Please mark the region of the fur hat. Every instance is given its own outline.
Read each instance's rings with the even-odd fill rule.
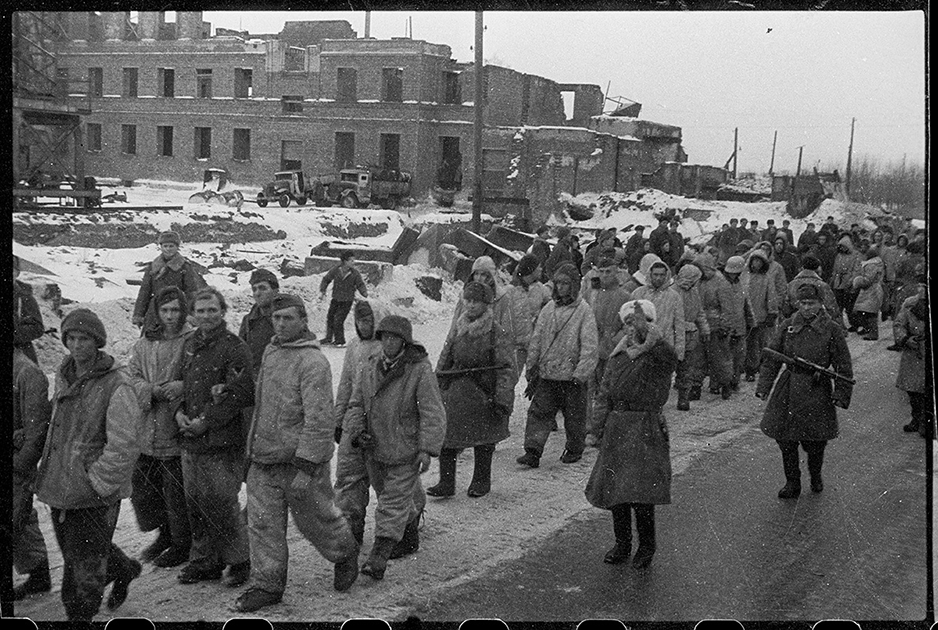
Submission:
[[[648,300],[640,299],[638,300],[631,300],[626,302],[620,307],[619,314],[620,319],[625,322],[626,317],[634,314],[636,310],[636,306],[639,306],[645,315],[646,321],[654,323],[656,319],[656,310],[654,304]]]
[[[99,317],[89,309],[79,308],[70,312],[63,320],[61,326],[61,336],[63,344],[67,346],[67,340],[70,332],[81,332],[88,335],[94,339],[98,348],[105,347],[107,337],[105,328]]]
[[[581,276],[575,265],[571,262],[565,262],[558,267],[554,272],[552,279],[556,282],[557,276],[566,276],[574,286],[578,286],[581,280]]]
[[[165,231],[160,234],[158,238],[158,244],[170,243],[174,243],[177,245],[181,245],[181,241],[180,237],[178,233],[174,231]]]
[[[266,282],[273,288],[279,288],[279,281],[274,273],[265,269],[255,269],[250,276],[249,284],[252,286],[261,282]]]
[[[740,256],[731,256],[726,262],[724,271],[727,273],[742,273],[745,268],[745,260]]]
[[[821,298],[820,292],[818,286],[809,282],[800,285],[797,290],[796,297],[797,300],[820,300]]]
[[[412,326],[409,320],[399,315],[388,315],[379,322],[375,333],[375,337],[380,340],[382,333],[389,333],[394,334],[402,338],[405,344],[413,344],[413,339]]]
[[[540,263],[537,257],[531,254],[526,254],[519,262],[516,269],[518,275],[522,277],[532,274],[536,270]]]
[[[812,254],[807,254],[801,259],[801,264],[802,268],[807,270],[816,271],[820,268],[821,264],[819,259]]]
[[[490,304],[493,302],[493,297],[492,290],[488,285],[475,281],[470,281],[464,286],[463,293],[464,300],[479,302]]]

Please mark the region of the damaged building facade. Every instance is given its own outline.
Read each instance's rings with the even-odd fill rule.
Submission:
[[[260,35],[213,28],[196,12],[178,12],[170,22],[164,12],[76,12],[62,14],[67,29],[57,55],[61,77],[87,80],[87,93],[72,95],[93,101],[83,133],[87,173],[127,181],[200,181],[205,167],[225,168],[239,188],[260,187],[277,170],[302,169],[309,175],[334,173],[339,168],[369,164],[412,172],[414,197],[421,198],[436,184],[442,163],[459,164],[463,181],[473,181],[472,129],[474,64],[455,61],[449,46],[408,38],[360,39],[347,21],[287,22],[281,33]],[[661,163],[686,161],[678,128],[635,119],[639,110],[632,106],[627,116],[603,115],[604,94],[596,84],[566,84],[490,64],[484,67],[485,119],[483,180],[486,197],[527,198],[535,222],[556,211],[557,193],[597,190],[629,191],[642,185],[642,175],[655,172]],[[572,117],[565,116],[564,92],[573,96]]]

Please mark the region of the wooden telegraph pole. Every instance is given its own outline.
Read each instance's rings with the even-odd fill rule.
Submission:
[[[733,169],[733,179],[736,180],[738,176],[738,126],[734,130],[734,136]]]
[[[475,59],[474,94],[474,176],[471,231],[479,235],[481,228],[481,218],[483,203],[483,149],[482,145],[483,129],[483,103],[484,99],[483,88],[483,11],[477,11],[475,17],[475,43],[474,47]]]
[[[850,140],[848,151],[848,156],[846,170],[845,192],[849,200],[851,182],[852,157],[854,138],[855,118],[852,118]]]
[[[777,130],[774,133],[773,141],[771,158],[770,163],[769,174],[770,176],[774,175],[774,162],[776,149],[777,137],[778,133]]]

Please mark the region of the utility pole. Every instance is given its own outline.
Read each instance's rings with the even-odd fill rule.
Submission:
[[[777,137],[778,133],[777,130],[774,133],[773,141],[771,158],[770,163],[769,174],[770,176],[774,175],[774,161],[776,149]]]
[[[799,151],[798,161],[797,163],[796,174],[792,181],[792,191],[791,196],[793,199],[796,188],[797,181],[800,176],[800,172],[802,161],[803,150],[804,146],[803,145],[798,147]]]
[[[855,118],[852,118],[851,127],[850,143],[849,143],[847,164],[846,169],[846,175],[845,192],[848,199],[850,194],[851,179],[852,157],[854,138]]]
[[[733,179],[736,180],[738,176],[738,126],[734,130],[734,136],[733,169]]]
[[[477,11],[475,17],[475,40],[474,51],[475,55],[474,96],[474,143],[474,171],[472,215],[471,230],[478,235],[481,229],[481,217],[483,205],[483,104],[484,100],[483,87],[483,11]]]
[[[371,11],[366,11],[365,19],[364,38],[369,39],[370,38],[371,24]]]

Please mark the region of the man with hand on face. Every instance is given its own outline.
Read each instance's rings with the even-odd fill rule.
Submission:
[[[419,475],[429,469],[431,456],[439,456],[445,434],[446,416],[437,380],[424,347],[414,342],[411,324],[406,318],[390,314],[380,321],[375,332],[382,346],[382,352],[370,355],[355,381],[344,424],[352,447],[363,451],[370,484],[376,491],[378,504],[375,514],[375,542],[361,572],[377,580],[383,579],[388,559],[408,526],[420,514],[414,498],[419,484]],[[354,506],[355,511],[364,511],[364,506]],[[362,495],[347,496],[350,501]]]
[[[62,554],[64,565],[61,595],[68,621],[91,621],[99,609],[105,585],[115,583],[107,601],[107,609],[114,610],[126,600],[129,583],[141,574],[141,564],[127,557],[112,541],[122,500],[130,496],[134,467],[139,453],[138,436],[141,431],[141,418],[136,396],[125,369],[103,350],[107,337],[103,323],[91,310],[79,308],[69,313],[61,323],[62,340],[69,352],[57,372],[52,416],[35,484],[37,498],[50,506],[53,528]]]
[[[248,528],[251,556],[252,586],[236,600],[235,607],[239,612],[250,612],[281,602],[287,581],[288,550],[287,541],[287,511],[289,507],[299,531],[326,559],[335,564],[334,588],[339,591],[348,590],[357,578],[358,546],[344,517],[335,505],[329,465],[333,454],[334,425],[331,368],[309,328],[305,305],[298,296],[279,294],[271,301],[270,310],[275,334],[265,351],[257,380],[254,415],[247,446],[250,465],[247,482]]]
[[[158,241],[161,253],[146,267],[134,309],[132,320],[134,325],[142,328],[144,332],[149,329],[159,328],[159,321],[153,299],[167,286],[179,287],[189,299],[206,284],[193,263],[179,253],[181,240],[177,232],[169,231],[160,234]]]
[[[183,476],[192,537],[190,560],[177,579],[184,584],[219,579],[226,565],[230,566],[227,582],[228,586],[239,586],[249,578],[250,566],[246,528],[239,514],[238,494],[244,474],[245,435],[241,419],[242,409],[254,403],[253,375],[250,353],[246,344],[226,327],[227,302],[217,289],[208,286],[195,295],[191,311],[198,329],[186,341],[184,348],[183,381],[183,401],[175,415],[181,436]]]

